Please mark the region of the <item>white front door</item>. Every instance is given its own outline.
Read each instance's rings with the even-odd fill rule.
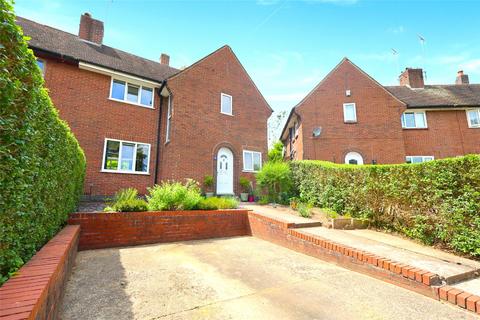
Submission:
[[[216,193],[220,195],[227,195],[225,194],[233,195],[233,161],[233,154],[231,150],[223,147],[218,151],[217,158],[217,188]]]
[[[346,154],[345,159],[345,164],[350,164],[363,165],[363,158],[359,153],[355,152],[350,152]]]

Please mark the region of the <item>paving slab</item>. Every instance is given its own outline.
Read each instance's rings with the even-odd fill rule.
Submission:
[[[416,293],[346,269],[253,237],[239,237],[235,238],[184,242],[133,247],[96,250],[79,252],[71,276],[68,281],[59,319],[113,319],[118,320],[133,319],[286,319],[358,320],[369,319],[413,320],[426,319],[479,319],[474,314],[447,303],[443,303]]]
[[[480,265],[478,262],[455,256],[436,249],[426,247],[412,241],[392,236],[369,230],[334,230],[321,227],[304,229],[296,229],[302,233],[314,235],[331,240],[335,242],[361,250],[405,264],[437,274],[445,279],[450,284],[473,277],[480,269]]]
[[[453,285],[454,287],[475,295],[480,296],[480,278],[475,278],[477,279],[473,279],[458,283],[457,283]]]

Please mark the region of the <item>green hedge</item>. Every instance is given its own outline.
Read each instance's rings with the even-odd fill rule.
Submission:
[[[0,0],[0,57],[0,237],[0,284],[31,257],[38,249],[57,233],[65,223],[69,212],[75,209],[79,196],[82,192],[85,167],[85,157],[77,141],[66,124],[60,120],[43,84],[43,79],[32,51],[28,49],[26,41],[20,28],[16,24],[11,1]]]
[[[467,155],[469,156],[433,161],[420,164],[376,165],[357,166],[353,165],[339,165],[322,161],[296,161],[291,163],[292,175],[296,190],[303,201],[332,209],[343,214],[349,213],[354,217],[369,217],[376,226],[393,230],[422,241],[427,244],[440,244],[461,253],[466,253],[480,258],[480,155]]]

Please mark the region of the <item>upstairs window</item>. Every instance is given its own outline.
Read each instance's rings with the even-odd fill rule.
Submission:
[[[108,139],[105,140],[104,158],[102,171],[107,172],[131,173],[148,174],[149,166],[150,148],[150,144]]]
[[[168,99],[167,117],[166,126],[166,138],[165,143],[168,143],[170,140],[170,130],[171,126],[172,110],[171,100],[171,96],[169,96]]]
[[[406,159],[406,163],[420,163],[434,160],[434,157],[432,156],[407,156]]]
[[[478,109],[467,110],[467,114],[468,126],[471,128],[480,128],[480,108]]]
[[[45,73],[45,64],[46,64],[44,60],[38,58],[36,59],[37,65],[41,71],[41,72],[44,77]]]
[[[426,116],[426,112],[424,111],[420,111],[418,112],[405,112],[403,113],[401,118],[402,124],[402,128],[410,129],[427,128]]]
[[[153,88],[145,86],[133,84],[128,82],[116,79],[112,79],[110,98],[116,100],[125,102],[133,104],[153,108]]]
[[[261,156],[261,152],[259,152],[244,150],[243,153],[243,171],[256,172],[260,170],[261,168],[262,163]]]
[[[356,107],[355,103],[345,103],[344,105],[343,103],[344,118],[344,122],[347,123],[353,123],[357,122],[356,111]]]
[[[221,112],[222,114],[233,115],[233,109],[232,100],[232,96],[222,93],[221,94]]]

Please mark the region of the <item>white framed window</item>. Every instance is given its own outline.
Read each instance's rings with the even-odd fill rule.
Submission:
[[[221,93],[221,112],[222,114],[233,115],[233,97],[227,94]]]
[[[261,152],[251,151],[247,150],[243,150],[243,171],[252,172],[256,172],[260,170],[262,166],[262,156]]]
[[[469,128],[480,128],[480,108],[476,109],[474,109],[466,110],[467,117],[468,123]]]
[[[420,163],[434,160],[434,156],[406,156],[406,163]]]
[[[140,174],[149,174],[150,150],[150,144],[112,139],[105,139],[103,160],[101,172],[129,173]]]
[[[170,133],[172,113],[172,109],[171,96],[169,96],[168,99],[167,115],[166,128],[166,134],[165,143],[168,143],[170,140]]]
[[[357,122],[356,109],[356,104],[354,103],[344,103],[343,106],[344,118],[344,122],[347,123],[353,123]]]
[[[41,72],[44,77],[45,73],[46,61],[42,59],[38,58],[36,60],[37,65],[41,71]]]
[[[404,112],[402,115],[401,120],[402,124],[402,128],[409,129],[427,128],[426,112],[424,111],[417,111],[413,112]]]
[[[136,84],[131,83],[123,80],[112,78],[111,84],[110,95],[110,99],[127,103],[150,108],[153,108],[154,98],[154,91],[152,87]]]

